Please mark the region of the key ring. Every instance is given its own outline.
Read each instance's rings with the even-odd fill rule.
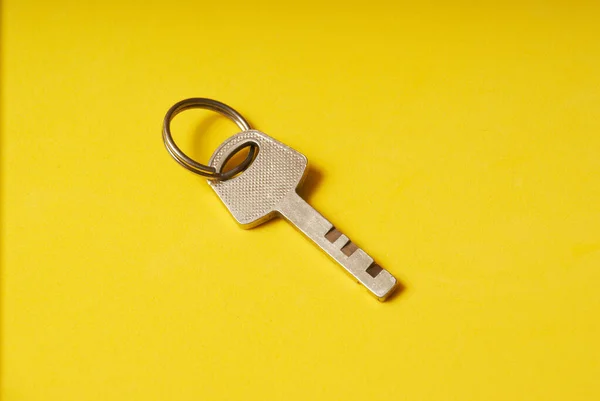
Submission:
[[[255,144],[251,143],[237,150],[240,150],[246,147],[250,147],[247,157],[238,165],[224,173],[214,168],[197,162],[186,155],[175,143],[171,134],[170,124],[174,117],[183,111],[196,108],[210,110],[221,114],[236,123],[239,128],[243,131],[247,131],[251,130],[250,124],[235,110],[229,106],[218,101],[206,98],[190,98],[178,102],[169,109],[165,116],[163,124],[163,140],[169,154],[181,165],[188,170],[207,178],[211,180],[222,181],[229,179],[246,169],[252,162],[256,154],[257,148]]]

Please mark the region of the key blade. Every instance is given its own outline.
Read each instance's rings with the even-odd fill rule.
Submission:
[[[393,292],[397,285],[397,281],[395,277],[375,263],[372,257],[359,248],[344,235],[335,229],[333,225],[294,191],[291,191],[277,206],[277,210],[282,216],[296,227],[343,267],[346,271],[360,283],[364,285],[371,294],[383,301]]]

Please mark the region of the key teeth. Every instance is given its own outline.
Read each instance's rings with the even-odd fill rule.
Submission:
[[[361,271],[365,271],[368,267],[372,265],[374,262],[373,258],[369,255],[361,248],[357,248],[349,258],[350,261],[359,260],[361,261],[355,263],[360,263],[360,269]]]
[[[349,239],[346,235],[342,234],[341,234],[335,242],[333,242],[333,245],[337,248],[335,249],[341,250],[341,248],[347,244],[350,240]]]
[[[333,243],[334,247],[342,252],[346,257],[350,257],[359,249],[357,245],[351,241],[348,237],[339,231],[333,226],[325,235],[326,239]],[[337,238],[333,241],[332,240],[333,238]]]
[[[389,295],[393,293],[398,284],[396,278],[390,273],[382,267],[369,255],[359,248],[347,260],[354,266],[353,273],[368,290],[373,295],[381,301],[384,301]]]

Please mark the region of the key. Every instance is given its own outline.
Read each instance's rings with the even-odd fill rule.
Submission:
[[[209,161],[209,165],[220,171],[229,158],[242,148],[254,144],[258,151],[253,163],[242,173],[231,179],[223,181],[208,180],[209,183],[240,226],[244,228],[253,228],[276,216],[282,216],[313,241],[379,300],[384,301],[394,290],[398,281],[389,272],[378,265],[373,259],[346,236],[339,231],[326,219],[297,194],[297,188],[303,183],[307,170],[307,159],[304,155],[259,131],[249,130],[235,135],[224,142],[215,152]]]

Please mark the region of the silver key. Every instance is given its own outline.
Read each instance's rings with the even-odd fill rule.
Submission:
[[[238,223],[244,228],[252,228],[280,214],[313,241],[380,300],[385,300],[394,290],[398,281],[389,272],[382,268],[366,253],[339,231],[326,219],[298,195],[296,191],[303,181],[307,171],[307,158],[302,154],[259,131],[247,130],[227,139],[215,152],[208,163],[219,172],[230,156],[236,153],[239,149],[252,143],[257,146],[258,152],[255,159],[249,167],[239,175],[231,179],[223,181],[208,181]]]

